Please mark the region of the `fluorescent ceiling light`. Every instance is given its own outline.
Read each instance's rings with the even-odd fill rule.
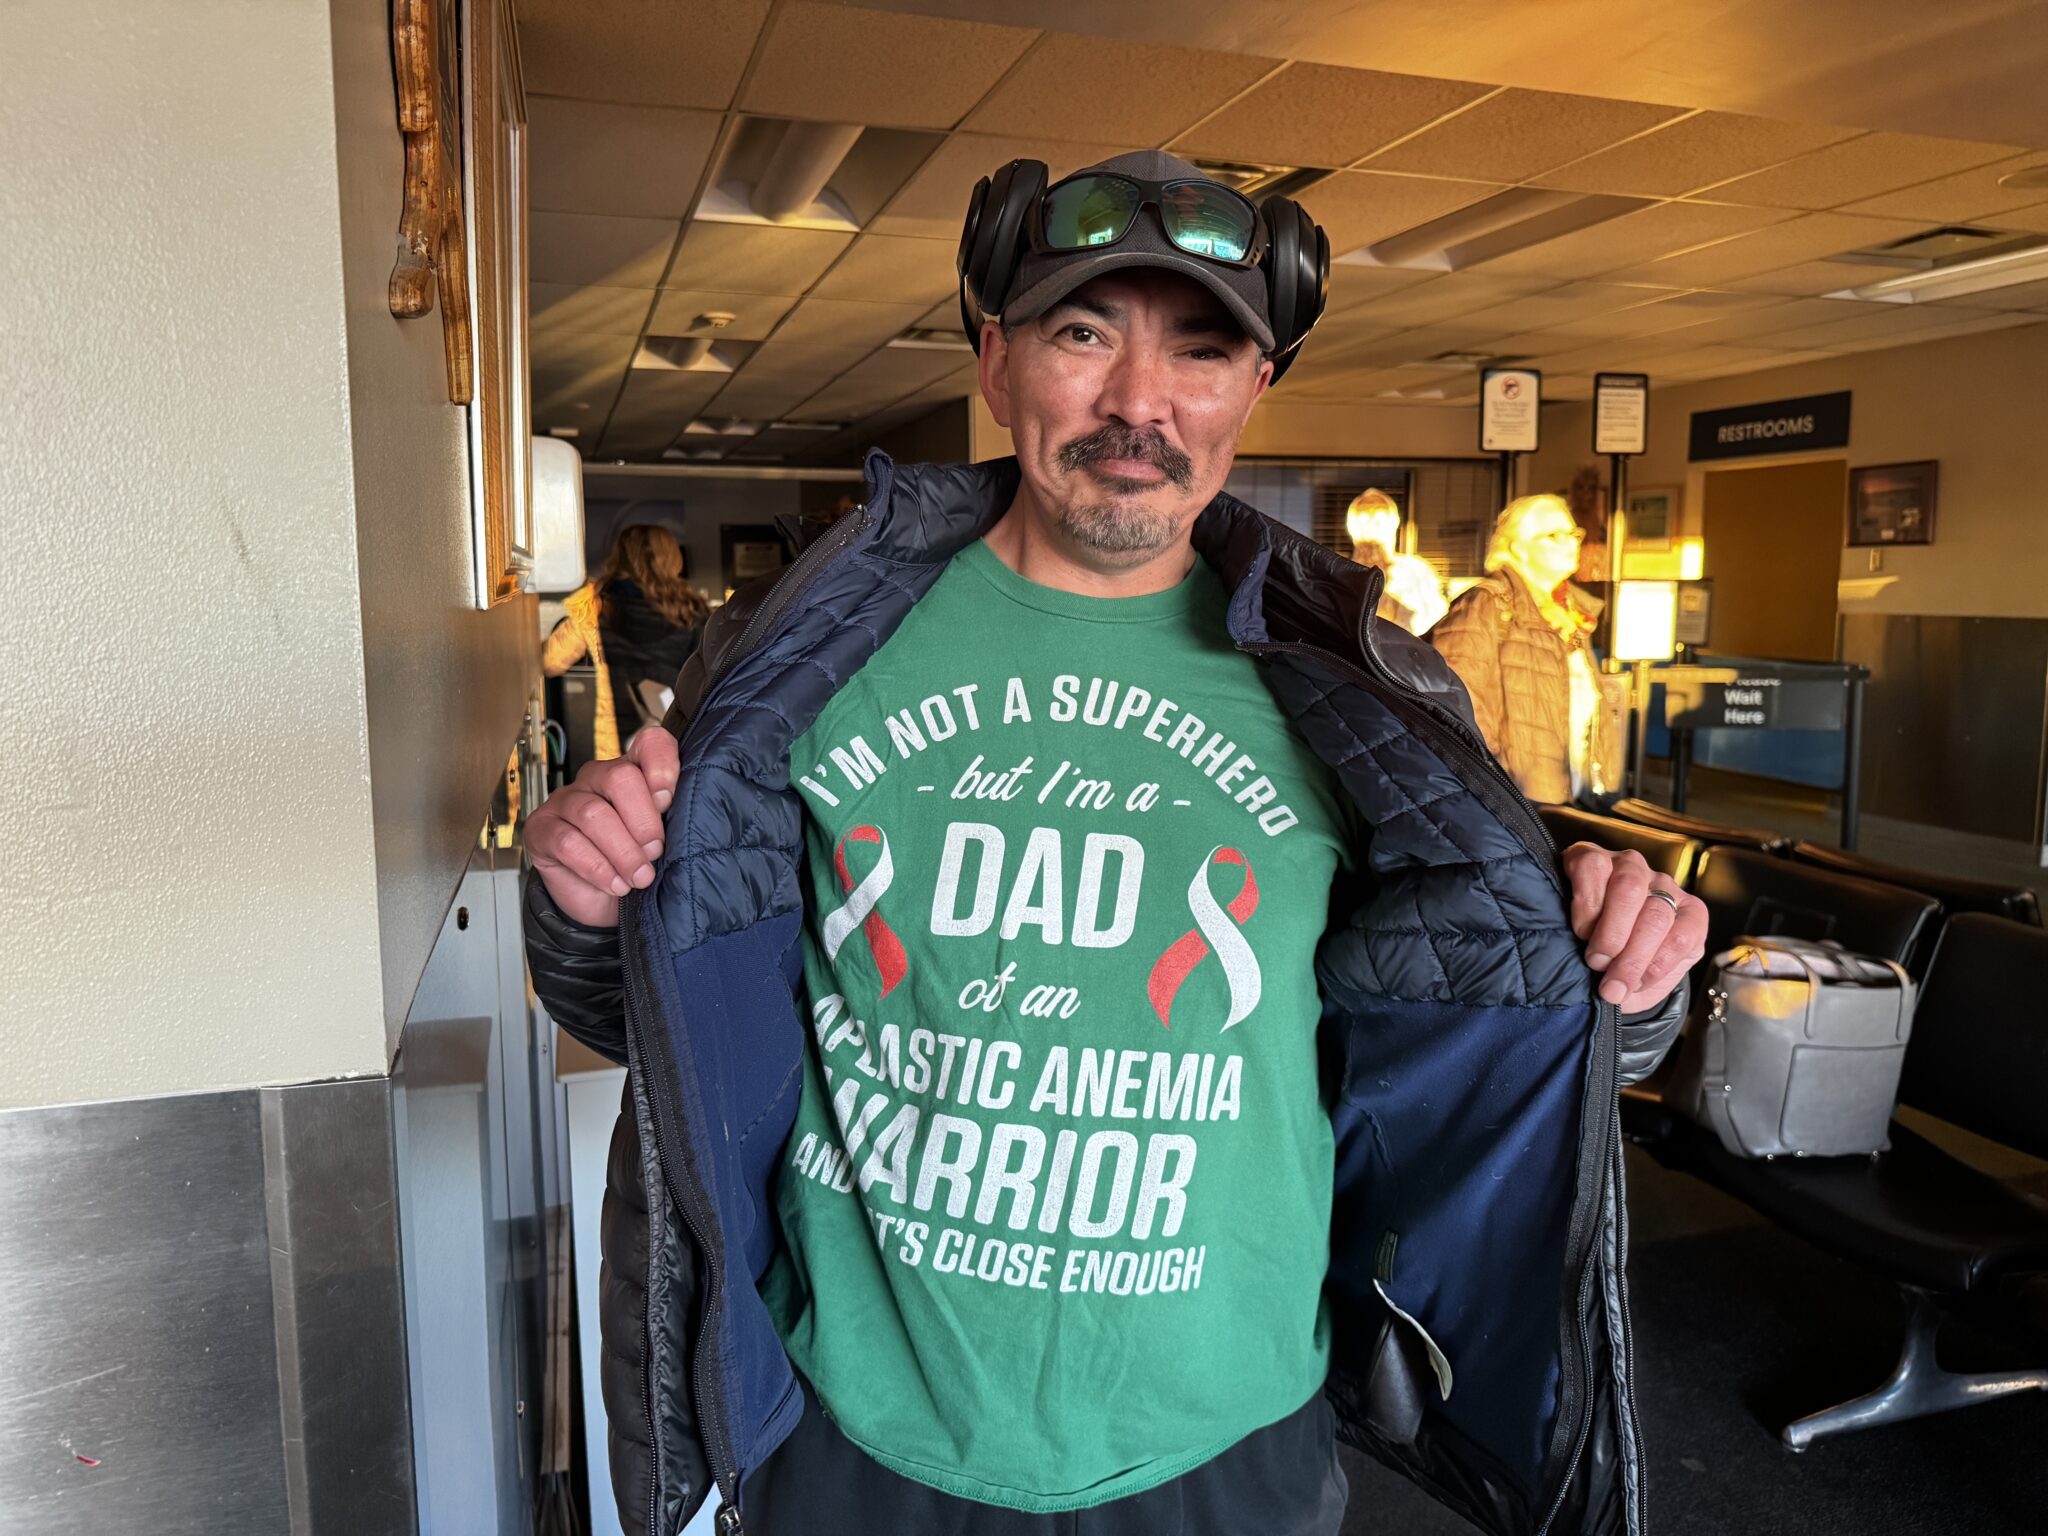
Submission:
[[[2027,247],[1884,278],[1871,283],[1828,293],[1824,297],[1905,304],[1936,301],[2004,288],[2048,277],[2048,240]]]
[[[769,424],[769,430],[781,431],[825,433],[834,433],[844,429],[843,423],[826,422],[777,420]]]
[[[1417,270],[1456,271],[1602,223],[1650,205],[1644,199],[1532,188],[1512,188],[1338,258],[1344,264]]]
[[[737,419],[715,420],[700,418],[688,422],[683,430],[685,436],[726,436],[751,437],[761,430],[761,423]]]

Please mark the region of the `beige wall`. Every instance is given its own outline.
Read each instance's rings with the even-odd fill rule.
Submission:
[[[117,0],[21,0],[0,10],[0,249],[0,606],[11,626],[0,704],[11,752],[0,826],[11,877],[0,885],[1,1105],[62,1102],[378,1072],[474,833],[517,715],[518,613],[469,613],[459,415],[442,402],[434,321],[407,328],[377,312],[400,196],[381,0],[307,0],[144,7]],[[405,572],[403,613],[383,600]]]
[[[2048,326],[2035,324],[1652,391],[1650,451],[1630,464],[1630,485],[1684,485],[1682,531],[1697,532],[1704,474],[1722,468],[1846,456],[1850,466],[1931,459],[1941,463],[1934,544],[1883,551],[1881,572],[1871,573],[1867,550],[1842,548],[1840,612],[2048,617],[2048,365]],[[1688,465],[1687,444],[1691,412],[1839,390],[1853,391],[1850,444],[1845,451]],[[1561,488],[1579,464],[1594,462],[1584,404],[1546,407],[1543,420],[1544,450],[1530,467],[1527,483],[1532,490]]]

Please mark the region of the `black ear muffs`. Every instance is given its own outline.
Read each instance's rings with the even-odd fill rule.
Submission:
[[[1017,270],[1028,244],[1026,225],[1048,186],[1048,167],[1041,161],[1016,159],[977,184],[963,229],[955,264],[961,281],[962,324],[978,355],[982,316],[999,318],[1008,300]]]
[[[1267,227],[1267,245],[1261,264],[1266,280],[1269,322],[1274,333],[1273,384],[1280,381],[1321,316],[1326,305],[1330,258],[1327,236],[1299,204],[1285,197],[1271,198],[1260,208]]]

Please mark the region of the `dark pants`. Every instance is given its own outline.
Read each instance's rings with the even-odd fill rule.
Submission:
[[[1332,1411],[1321,1392],[1297,1412],[1248,1436],[1208,1462],[1157,1487],[1075,1512],[1035,1514],[963,1499],[899,1476],[871,1459],[837,1430],[805,1383],[805,1411],[797,1430],[744,1485],[743,1512],[748,1536],[839,1536],[844,1533],[888,1532],[914,1536],[1245,1536],[1337,1536],[1349,1488],[1337,1462]]]

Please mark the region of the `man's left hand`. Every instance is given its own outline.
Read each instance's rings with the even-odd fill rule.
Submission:
[[[1682,892],[1671,877],[1652,871],[1638,852],[1616,853],[1582,841],[1564,850],[1561,860],[1571,888],[1570,919],[1573,932],[1585,943],[1587,966],[1605,974],[1598,994],[1628,1014],[1655,1008],[1704,953],[1707,928],[1706,908],[1697,898]]]

